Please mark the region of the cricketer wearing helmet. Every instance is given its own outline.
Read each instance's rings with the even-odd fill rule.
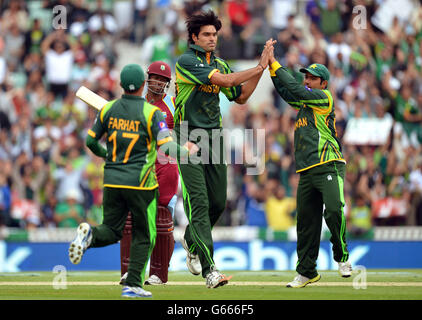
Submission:
[[[144,284],[162,284],[168,282],[168,269],[170,260],[174,250],[173,222],[174,210],[177,198],[177,193],[179,177],[178,168],[176,160],[168,157],[162,151],[158,150],[155,165],[159,192],[157,218],[157,234],[156,243],[151,256],[149,277]],[[175,98],[165,93],[170,86],[171,76],[171,69],[169,65],[162,61],[155,61],[147,68],[147,93],[145,97],[147,102],[159,108],[170,130],[174,128],[174,121],[173,117],[175,108]],[[130,232],[132,222],[129,215],[121,243],[121,273],[123,277],[127,270],[129,256],[131,235]]]
[[[290,105],[298,111],[296,119],[294,137],[294,150],[296,170],[300,177],[297,193],[297,246],[298,262],[296,270],[298,274],[294,280],[286,286],[291,287],[302,287],[310,283],[318,281],[320,277],[316,269],[316,262],[319,250],[322,221],[323,216],[332,235],[330,240],[333,245],[334,260],[339,263],[339,272],[344,277],[351,276],[351,267],[348,261],[349,255],[345,239],[346,225],[343,209],[345,204],[343,191],[345,172],[345,162],[335,126],[335,107],[333,97],[327,88],[330,75],[328,69],[323,65],[315,63],[306,68],[299,69],[305,75],[304,84],[298,83],[288,70],[280,65],[271,54],[270,59],[270,72],[273,83],[280,96]]]

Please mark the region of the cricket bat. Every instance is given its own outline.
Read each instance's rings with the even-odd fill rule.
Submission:
[[[90,106],[96,108],[94,109],[101,110],[104,106],[104,105],[108,103],[108,101],[92,91],[84,86],[81,86],[77,91],[75,95],[81,100]]]

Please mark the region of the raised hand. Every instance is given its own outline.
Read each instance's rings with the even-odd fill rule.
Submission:
[[[266,68],[270,62],[271,55],[273,58],[274,45],[277,41],[270,38],[266,43],[263,50],[259,61],[259,65],[264,69],[266,69]]]
[[[266,43],[264,47],[273,47],[277,42],[277,40],[273,40],[271,37],[270,39],[266,41]]]
[[[270,65],[276,61],[275,57],[274,56],[274,46],[272,46],[267,50],[269,50],[269,54],[268,52],[269,58],[269,63],[268,61],[269,65]]]
[[[264,70],[267,68],[269,59],[268,47],[264,46],[264,48],[261,54],[261,56],[258,65],[262,67],[263,71]]]

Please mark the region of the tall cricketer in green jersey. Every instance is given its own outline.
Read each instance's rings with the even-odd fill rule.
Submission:
[[[184,234],[182,241],[183,246],[187,252],[187,264],[190,272],[196,275],[202,274],[206,281],[206,287],[215,288],[227,283],[229,279],[216,268],[213,256],[213,241],[211,231],[226,207],[227,189],[227,166],[224,160],[224,143],[222,133],[222,119],[219,105],[221,91],[231,101],[244,104],[255,89],[263,71],[267,66],[269,57],[268,50],[264,51],[259,63],[256,67],[239,72],[233,72],[225,61],[214,54],[217,43],[218,32],[221,27],[221,22],[212,10],[192,15],[186,22],[188,31],[189,45],[187,50],[178,60],[176,66],[176,104],[174,132],[181,143],[193,138],[193,143],[200,143],[201,161],[184,163],[178,162],[186,215],[189,222]],[[200,130],[202,134],[199,141],[192,137]]]
[[[215,72],[219,72],[223,74],[230,74],[232,71],[227,63],[222,59],[215,56],[213,52],[208,52],[196,45],[190,44],[188,50],[181,56],[176,64],[176,104],[175,123],[178,124],[186,120],[190,127],[205,128],[209,129],[222,127],[222,120],[219,106],[220,102],[219,94],[221,90],[230,101],[236,100],[241,94],[241,86],[236,86],[228,88],[222,87],[211,83],[210,79]]]

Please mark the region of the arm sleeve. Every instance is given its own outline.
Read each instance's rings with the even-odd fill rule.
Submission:
[[[273,84],[275,80],[278,88],[284,88],[283,94],[286,98],[286,102],[296,104],[304,104],[320,113],[326,113],[331,111],[333,100],[328,90],[311,89],[297,82],[297,80],[289,73],[287,69],[283,67],[277,62],[274,62],[271,67],[274,77],[272,75]],[[293,101],[288,101],[293,99]]]
[[[100,142],[88,134],[86,138],[86,145],[96,156],[101,157],[105,159],[107,156],[107,150],[99,143]]]
[[[291,95],[287,89],[281,86],[280,82],[276,76],[272,76],[271,79],[276,90],[282,99],[292,107],[296,109],[299,109],[301,104],[296,98]]]
[[[169,155],[175,158],[176,155],[180,155],[181,158],[187,158],[189,155],[189,150],[186,148],[181,146],[177,143],[173,141],[173,138],[170,131],[167,126],[166,122],[161,112],[157,107],[152,118],[151,129],[152,134],[154,138],[155,138],[157,142],[157,146],[163,151],[165,155]]]
[[[170,156],[174,158],[179,158],[175,155],[180,155],[180,158],[184,159],[188,158],[189,154],[189,150],[186,147],[182,146],[171,140],[161,145],[162,151],[163,149],[166,156]]]
[[[92,128],[88,130],[88,132],[85,143],[88,148],[96,155],[103,158],[106,158],[107,154],[107,150],[99,143],[99,141],[104,133],[104,128],[101,119],[101,112],[98,112]]]
[[[226,96],[229,101],[233,101],[235,100],[241,95],[242,91],[242,87],[243,86],[240,85],[228,88],[222,87],[221,90],[225,96]],[[224,74],[229,74],[233,72],[229,66],[226,62],[218,58],[217,57],[217,61],[222,68]]]
[[[172,140],[171,134],[163,115],[161,111],[157,108],[156,108],[153,115],[150,123],[148,123],[148,130],[150,130],[153,139],[157,141],[157,146],[160,146],[165,143]]]
[[[301,105],[300,101],[293,96],[283,85],[282,83],[277,76],[275,72],[275,70],[276,70],[282,66],[277,62],[276,62],[269,66],[269,68],[271,79],[276,90],[282,99],[292,107],[296,109],[299,109]]]

